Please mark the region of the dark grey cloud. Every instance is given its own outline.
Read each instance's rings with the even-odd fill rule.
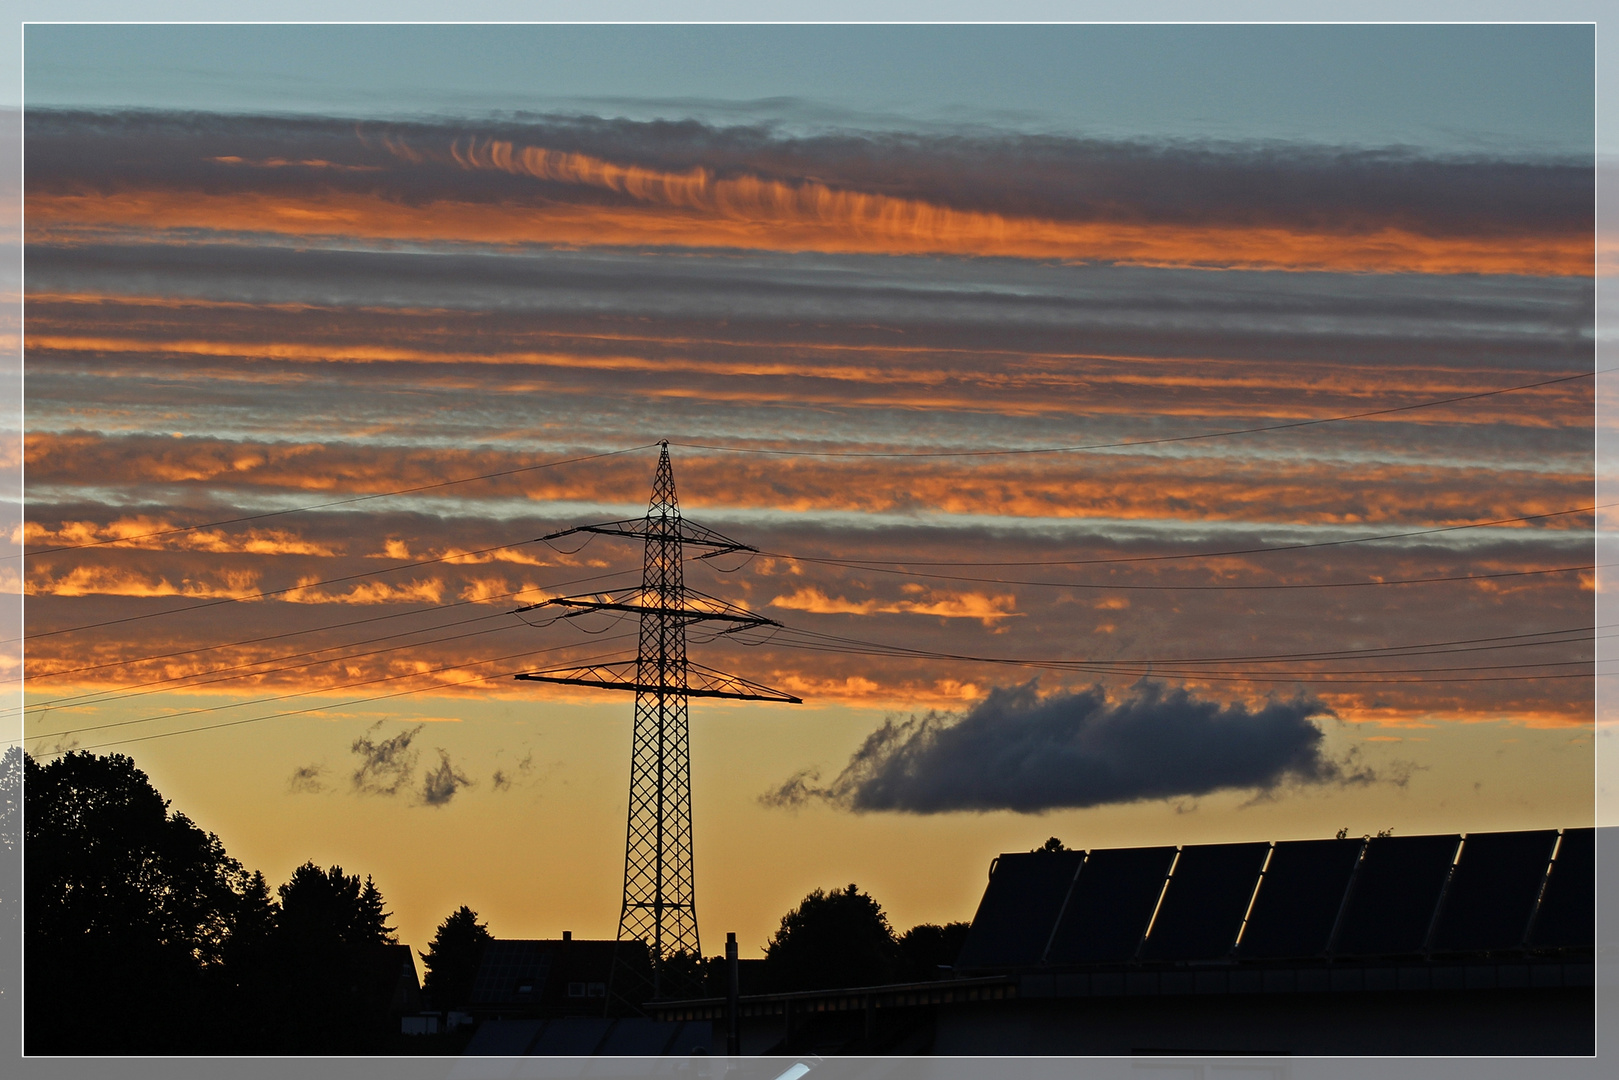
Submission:
[[[438,766],[426,771],[421,792],[421,799],[427,805],[436,807],[445,805],[451,801],[459,789],[473,785],[473,781],[453,765],[447,752],[441,748],[435,748],[440,760]]]
[[[287,789],[290,794],[320,794],[328,789],[322,777],[328,772],[323,765],[312,764],[295,768],[288,780]]]
[[[621,196],[489,170],[469,171],[458,166],[450,149],[492,139],[569,151],[676,173],[702,166],[718,177],[746,174],[792,182],[811,176],[831,186],[931,201],[967,210],[1129,223],[1278,225],[1360,231],[1392,226],[1440,235],[1590,230],[1594,173],[1589,161],[1430,157],[1403,150],[1347,149],[1289,144],[1114,141],[1031,135],[940,135],[853,133],[792,137],[763,126],[539,116],[503,120],[369,124],[334,118],[263,117],[150,111],[117,113],[31,110],[25,120],[28,190],[107,192],[133,183],[215,192],[252,190],[272,195],[312,191],[364,191],[414,205],[445,197],[488,202],[557,199],[611,203]],[[281,162],[276,168],[247,168],[221,159]]]
[[[509,770],[505,768],[497,768],[492,777],[492,786],[494,791],[507,791],[515,784],[529,777],[533,769],[533,756],[531,750]]]
[[[411,746],[413,740],[425,726],[421,724],[385,739],[373,740],[372,735],[383,724],[379,721],[353,742],[351,750],[360,759],[352,777],[354,791],[365,794],[396,795],[408,790],[412,784],[418,753]]]
[[[1270,699],[1257,707],[1202,698],[1183,687],[1143,679],[1115,701],[1099,685],[1083,692],[1040,696],[1035,682],[994,690],[963,715],[933,713],[900,721],[892,718],[869,736],[836,779],[821,787],[813,770],[798,773],[760,798],[766,805],[787,806],[822,800],[855,811],[945,812],[1010,810],[1023,813],[1202,795],[1228,789],[1267,791],[1285,784],[1369,783],[1374,775],[1328,758],[1316,719],[1333,713],[1312,695]]]

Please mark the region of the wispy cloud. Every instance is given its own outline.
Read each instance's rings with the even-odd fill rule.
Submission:
[[[287,792],[294,794],[320,794],[328,789],[323,777],[328,773],[324,766],[317,764],[295,767],[287,782]]]
[[[459,789],[473,785],[473,781],[453,765],[447,752],[438,747],[439,764],[425,773],[420,797],[424,804],[435,807],[447,805]]]
[[[385,722],[379,721],[352,743],[351,751],[359,760],[352,776],[352,786],[356,793],[391,796],[410,791],[419,753],[411,747],[412,741],[425,725],[421,724],[384,739],[373,739],[373,733],[379,730]]]

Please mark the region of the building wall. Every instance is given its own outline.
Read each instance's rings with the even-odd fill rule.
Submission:
[[[1595,1053],[1595,996],[1591,988],[1534,989],[1456,992],[1122,997],[1024,1000],[939,1006],[931,1052],[941,1055],[1136,1055],[1158,1053],[1270,1054],[1340,1056],[1381,1055],[1589,1055]]]

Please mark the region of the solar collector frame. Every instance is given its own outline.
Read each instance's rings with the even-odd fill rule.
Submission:
[[[1381,836],[1369,839],[1350,884],[1341,920],[1329,950],[1334,957],[1406,955],[1419,954],[1424,950],[1461,838],[1458,834],[1401,837]]]
[[[1558,836],[1556,830],[1468,834],[1464,841],[1427,947],[1432,953],[1482,952],[1515,949],[1524,944]]]
[[[1052,938],[1046,960],[1054,964],[1121,962],[1134,958],[1163,891],[1169,869],[1178,851],[1175,847],[1094,850],[1088,854]]]
[[[1181,851],[1147,939],[1141,948],[1142,960],[1195,960],[1223,958],[1232,950],[1270,848],[1269,842],[1185,846]]]
[[[1238,958],[1251,959],[1309,958],[1324,955],[1365,842],[1360,838],[1284,841],[1276,843],[1259,885],[1236,951]]]

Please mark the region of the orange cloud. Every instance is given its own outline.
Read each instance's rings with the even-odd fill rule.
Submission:
[[[871,513],[925,510],[946,514],[1073,519],[1089,518],[1234,520],[1340,524],[1411,523],[1435,526],[1566,510],[1589,500],[1590,474],[1584,471],[1493,469],[1486,464],[1361,464],[1347,490],[1340,462],[1268,456],[1239,461],[1218,457],[1195,459],[1117,453],[918,464],[852,460],[757,459],[726,455],[681,457],[682,499],[693,508],[744,507],[802,513],[850,510]],[[142,484],[154,479],[225,480],[237,488],[267,487],[332,492],[389,490],[533,464],[527,455],[421,447],[248,443],[209,439],[112,439],[79,433],[37,433],[27,440],[28,470],[34,483],[94,476],[105,482]],[[645,497],[646,465],[626,458],[582,468],[526,473],[479,483],[478,494],[521,495],[534,501],[641,502]],[[457,562],[499,561],[531,565],[591,565],[597,551],[573,559],[531,547],[457,558]],[[1588,528],[1580,518],[1546,521],[1546,527]],[[436,543],[430,550],[446,553],[459,549]],[[252,458],[261,463],[242,470],[237,463]]]
[[[184,527],[169,520],[141,515],[121,518],[103,525],[87,521],[67,522],[52,530],[32,520],[24,525],[24,540],[28,545],[77,547],[95,544],[129,550],[183,550],[210,553],[239,553],[263,555],[304,555],[333,556],[338,553],[333,547],[302,538],[286,530],[272,529],[250,529],[235,535],[216,529],[175,532],[171,535],[157,535]],[[243,457],[256,465],[262,464],[262,458],[249,454]]]
[[[800,588],[790,594],[778,596],[769,601],[770,606],[819,614],[857,614],[896,613],[926,615],[939,617],[977,619],[988,627],[998,620],[1021,616],[1014,610],[1016,597],[1010,595],[989,596],[976,593],[935,593],[920,586],[907,586],[906,591],[926,594],[924,599],[891,601],[870,600],[855,602],[841,597],[830,598],[821,590],[812,586]]]
[[[95,595],[142,597],[180,596],[194,598],[218,598],[235,597],[255,592],[259,574],[251,571],[222,571],[220,583],[184,577],[177,585],[162,577],[155,580],[148,576],[110,566],[76,566],[60,576],[52,576],[50,565],[43,565],[32,569],[24,584],[25,595],[36,596],[76,597]]]
[[[812,181],[792,185],[752,177],[718,180],[705,174],[660,174],[602,162],[600,170],[578,169],[580,177],[621,178],[626,196],[643,200],[625,206],[562,202],[489,204],[443,199],[414,205],[369,193],[314,191],[300,195],[143,189],[93,194],[39,193],[28,197],[27,240],[33,242],[100,238],[130,230],[202,229],[315,237],[571,246],[656,246],[848,253],[1006,257],[1173,267],[1351,272],[1589,275],[1594,251],[1589,234],[1428,236],[1389,225],[1363,233],[1336,233],[1275,226],[1193,225],[1172,223],[1070,222],[953,209],[916,200],[834,189]]]
[[[426,551],[413,551],[409,542],[396,538],[386,540],[382,551],[369,554],[368,558],[408,561],[439,559],[455,565],[473,565],[497,562],[504,562],[539,567],[580,565],[579,561],[564,558],[548,560],[520,547],[508,547],[493,551],[463,552],[456,548],[434,549]],[[598,561],[583,565],[606,565]]]
[[[352,587],[346,592],[336,593],[319,590],[314,587],[319,577],[301,577],[296,588],[281,595],[280,599],[290,603],[311,604],[346,604],[439,603],[444,595],[445,583],[437,579],[429,578],[396,585],[379,582],[367,582]]]

